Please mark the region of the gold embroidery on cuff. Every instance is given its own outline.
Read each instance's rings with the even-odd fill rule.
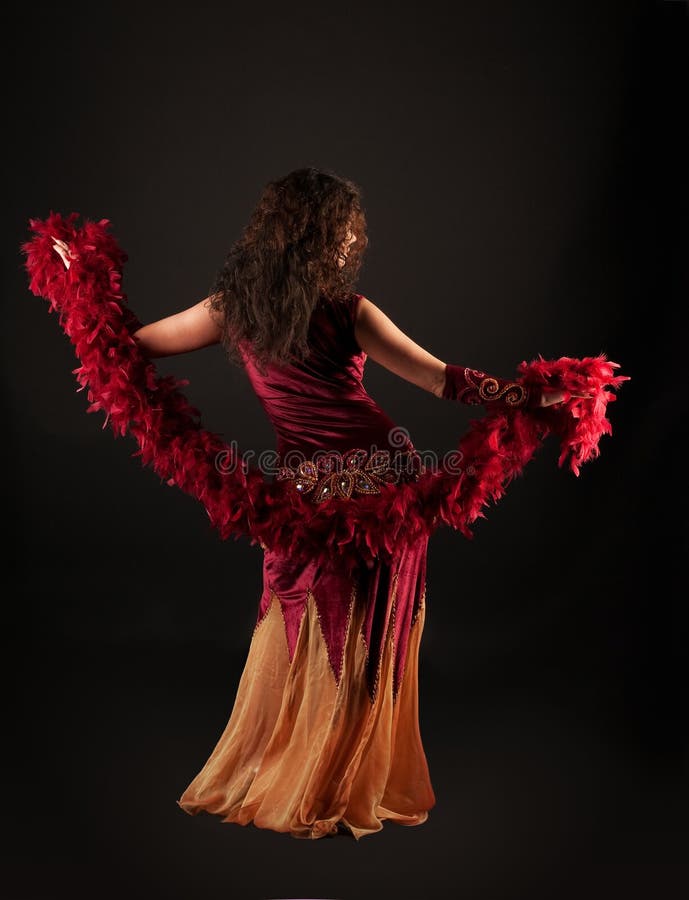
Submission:
[[[517,407],[525,404],[528,398],[528,390],[522,385],[517,382],[505,382],[501,387],[498,379],[487,375],[482,371],[469,368],[464,368],[464,375],[468,385],[460,394],[460,401],[473,405],[480,405],[486,402],[502,399],[509,407]]]

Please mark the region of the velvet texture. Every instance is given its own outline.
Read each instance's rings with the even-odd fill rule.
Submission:
[[[412,443],[366,391],[362,383],[366,355],[356,344],[353,325],[356,307],[361,295],[353,294],[344,300],[332,301],[322,297],[313,314],[309,330],[310,355],[305,361],[287,366],[268,366],[265,374],[260,374],[246,348],[242,353],[246,371],[255,392],[275,430],[277,441],[278,464],[310,456],[316,451],[330,449],[343,453],[359,447],[368,451],[413,449]]]
[[[138,444],[137,455],[166,481],[200,500],[223,538],[244,536],[264,547],[263,587],[255,630],[229,722],[209,759],[178,801],[184,811],[218,813],[225,821],[256,825],[312,839],[344,831],[357,837],[379,830],[385,818],[412,825],[424,822],[434,801],[418,727],[417,690],[418,649],[425,617],[426,552],[429,535],[443,523],[471,537],[470,526],[491,500],[498,500],[550,433],[560,441],[560,461],[578,475],[580,465],[598,454],[599,438],[612,430],[605,411],[624,378],[604,356],[523,362],[514,381],[533,397],[545,386],[562,387],[573,394],[555,408],[493,408],[462,437],[451,466],[431,466],[416,479],[382,487],[380,493],[348,499],[331,498],[317,505],[297,492],[292,482],[271,480],[261,468],[249,465],[231,445],[206,429],[180,389],[186,382],[160,377],[131,335],[141,323],[128,308],[120,284],[125,255],[109,232],[107,220],[77,224],[77,217],[52,214],[46,221],[32,220],[33,238],[24,245],[32,292],[48,299],[81,362],[75,373],[89,400],[88,412],[103,411],[115,435],[131,434]],[[359,293],[339,302],[322,298],[310,324],[310,357],[301,364],[269,368],[261,376],[244,347],[244,361],[251,384],[275,428],[280,462],[293,451],[308,456],[319,450],[414,449],[411,442],[364,390],[362,379],[366,356],[354,339],[354,321]],[[52,248],[53,235],[68,242],[76,257],[68,271]]]

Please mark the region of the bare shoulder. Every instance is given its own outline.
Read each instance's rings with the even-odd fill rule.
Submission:
[[[356,342],[369,357],[399,376],[437,395],[441,392],[445,374],[445,363],[416,342],[398,326],[384,310],[367,296],[360,293],[354,320]]]
[[[358,294],[359,298],[359,302],[356,304],[354,321],[357,322],[365,320],[371,316],[375,316],[378,313],[383,313],[383,310],[368,297],[362,294]]]
[[[211,319],[218,327],[222,327],[224,320],[223,293],[215,293],[208,296],[197,305],[202,308],[207,312]]]
[[[374,333],[383,336],[391,337],[393,330],[397,333],[393,336],[399,339],[401,334],[395,322],[382,306],[376,303],[368,296],[360,294],[360,300],[357,304],[354,317],[355,327],[362,332]]]

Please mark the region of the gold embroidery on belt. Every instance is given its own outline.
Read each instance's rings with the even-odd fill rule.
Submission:
[[[305,495],[309,494],[314,503],[320,503],[333,497],[350,500],[355,494],[378,494],[384,485],[395,484],[400,481],[400,466],[391,463],[389,450],[379,450],[369,455],[365,449],[356,448],[343,454],[333,451],[317,454],[312,460],[305,460],[295,467],[281,466],[275,480],[292,480],[297,491]],[[407,456],[415,460],[415,470],[411,473],[416,481],[425,469],[416,451],[395,451],[398,456]]]

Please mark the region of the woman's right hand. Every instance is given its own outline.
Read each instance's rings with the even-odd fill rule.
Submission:
[[[62,259],[66,268],[69,269],[72,260],[76,258],[72,253],[67,243],[52,236],[52,240],[54,241],[53,248],[60,256]]]

